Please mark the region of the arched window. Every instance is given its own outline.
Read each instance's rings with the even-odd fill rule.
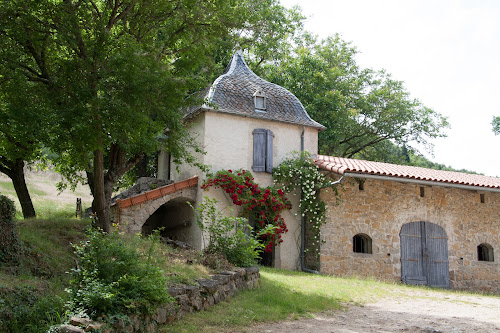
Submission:
[[[478,261],[488,261],[492,262],[494,261],[494,257],[493,248],[492,246],[486,243],[481,243],[483,244],[478,245],[477,250],[478,257]]]
[[[372,240],[368,235],[364,234],[356,234],[353,238],[353,252],[360,253],[366,253],[371,254],[372,252]]]

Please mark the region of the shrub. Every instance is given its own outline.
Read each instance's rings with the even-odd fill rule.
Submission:
[[[166,290],[166,276],[160,268],[160,258],[154,255],[159,239],[158,233],[154,233],[147,239],[142,239],[137,234],[128,238],[116,232],[108,234],[91,228],[88,232],[88,240],[74,246],[78,261],[78,268],[71,271],[72,279],[68,289],[71,299],[68,305],[70,311],[76,313],[84,313],[94,319],[102,315],[113,315],[139,313],[151,313],[157,305],[169,303],[172,299]],[[146,244],[147,248],[143,251],[138,250]]]
[[[16,227],[14,219],[15,213],[15,206],[13,201],[6,196],[0,195],[0,265],[3,263],[10,263],[14,262],[17,254],[20,249],[20,244],[18,236],[16,231]]]
[[[51,326],[61,322],[61,319],[64,314],[64,300],[57,295],[41,295],[37,289],[30,286],[23,285],[9,290],[5,289],[0,291],[0,332],[12,332],[35,333],[46,332]]]
[[[260,241],[265,245],[264,252],[272,252],[273,246],[277,246],[283,242],[282,235],[288,231],[287,227],[281,213],[292,208],[291,203],[285,196],[283,190],[272,186],[266,188],[262,188],[255,182],[251,172],[241,169],[234,171],[230,170],[220,170],[214,174],[207,174],[207,178],[202,183],[201,188],[207,190],[212,187],[215,188],[221,188],[231,199],[234,204],[243,208],[243,215],[251,217],[255,219],[255,229]]]
[[[199,204],[194,210],[198,225],[202,231],[208,232],[208,245],[205,251],[212,254],[221,254],[225,256],[228,261],[234,265],[241,267],[246,267],[255,265],[263,245],[258,242],[251,234],[253,229],[248,223],[245,218],[241,218],[229,216],[224,216],[216,207],[217,200],[204,197],[204,202]]]

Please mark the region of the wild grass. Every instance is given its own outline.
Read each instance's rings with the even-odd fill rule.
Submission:
[[[163,327],[159,332],[231,332],[244,331],[245,327],[264,322],[274,322],[292,318],[296,319],[313,316],[315,313],[340,309],[343,303],[353,302],[358,303],[366,301],[371,297],[380,297],[393,285],[370,280],[348,279],[335,278],[335,277],[261,267],[261,287],[250,291],[242,291],[228,302],[224,302],[204,312],[190,314],[171,326]]]
[[[11,332],[45,332],[50,325],[58,323],[64,314],[64,306],[67,296],[64,290],[68,284],[69,275],[65,273],[75,266],[71,243],[78,242],[84,239],[84,231],[88,225],[88,221],[72,219],[47,219],[43,220],[32,220],[18,221],[18,231],[22,244],[21,252],[17,258],[17,262],[0,267],[0,321],[4,321],[4,326],[0,325],[0,330],[5,329]]]
[[[30,171],[26,172],[26,181],[31,198],[38,218],[44,219],[57,218],[70,218],[75,216],[76,202],[76,198],[81,198],[83,209],[90,207],[92,199],[88,186],[78,185],[74,191],[67,189],[60,193],[55,185],[62,179],[59,175],[52,171]],[[0,194],[5,195],[14,200],[16,207],[16,218],[20,220],[23,216],[21,211],[21,207],[19,202],[11,180],[6,176],[0,173]]]

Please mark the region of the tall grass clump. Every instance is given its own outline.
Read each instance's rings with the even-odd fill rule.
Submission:
[[[169,303],[172,299],[166,290],[167,279],[161,267],[161,258],[155,255],[155,250],[159,242],[158,232],[154,234],[146,240],[141,239],[139,235],[131,235],[127,237],[116,232],[107,234],[99,230],[88,229],[88,239],[74,246],[79,266],[71,271],[72,279],[68,290],[70,297],[68,304],[70,312],[86,315],[93,319],[97,319],[101,316],[120,315],[127,315],[135,313],[151,313],[158,305]]]

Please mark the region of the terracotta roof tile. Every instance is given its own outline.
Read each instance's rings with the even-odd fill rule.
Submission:
[[[198,177],[194,175],[194,177],[184,180],[166,185],[152,190],[141,193],[125,199],[124,200],[118,199],[112,205],[118,204],[119,209],[121,209],[140,204],[149,201],[157,199],[160,197],[167,195],[186,188],[193,187],[197,186],[198,182]]]
[[[334,172],[342,175],[346,173],[353,173],[386,176],[427,181],[482,187],[500,189],[500,178],[456,172],[430,169],[420,167],[400,165],[378,162],[319,155],[315,161],[320,169]]]

